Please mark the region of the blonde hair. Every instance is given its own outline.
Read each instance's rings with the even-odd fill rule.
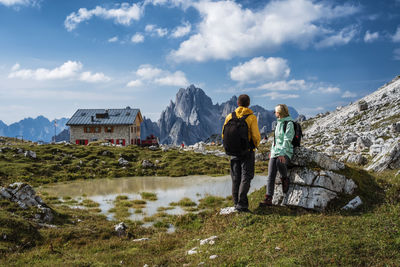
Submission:
[[[289,115],[289,111],[287,105],[283,104],[279,104],[275,107],[275,111],[279,113],[279,114],[282,118],[290,116]]]

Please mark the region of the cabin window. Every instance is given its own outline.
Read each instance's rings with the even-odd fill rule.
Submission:
[[[113,127],[112,126],[109,126],[105,127],[105,132],[108,133],[112,133],[113,131]]]
[[[84,126],[84,133],[90,133],[91,131],[91,127],[86,126],[85,128]]]
[[[101,131],[101,127],[93,127],[95,128],[94,131],[96,133],[100,133]]]

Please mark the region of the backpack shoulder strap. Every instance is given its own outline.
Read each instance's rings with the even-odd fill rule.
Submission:
[[[290,122],[294,123],[293,124],[293,127],[295,127],[295,122],[294,121],[285,121],[284,124],[283,129],[285,134],[287,126],[287,124]]]
[[[232,118],[237,118],[236,112],[234,111],[230,114],[232,114]]]
[[[241,119],[245,120],[245,119],[251,115],[253,115],[253,113],[249,113],[251,114],[244,115]]]

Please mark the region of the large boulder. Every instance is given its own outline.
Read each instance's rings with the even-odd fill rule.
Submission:
[[[39,213],[35,214],[35,219],[40,220],[38,221],[49,223],[53,221],[54,217],[52,210],[44,203],[40,197],[36,195],[36,193],[33,188],[29,185],[25,183],[14,183],[6,187],[0,187],[0,199],[6,199],[10,201],[15,202],[23,209],[27,209],[31,207],[36,207]]]
[[[372,164],[365,169],[369,170],[372,170],[378,172],[385,171],[383,170],[390,169],[399,169],[400,167],[400,138],[393,140],[391,143],[384,146],[379,154],[377,154],[373,160]]]
[[[273,205],[283,205],[296,206],[321,211],[325,209],[330,201],[336,198],[341,194],[352,194],[357,186],[354,181],[342,175],[335,172],[345,168],[344,164],[332,159],[325,154],[314,151],[303,147],[295,148],[294,155],[291,162],[294,166],[287,171],[291,182],[288,193],[283,194],[279,172],[276,180],[275,191],[273,198]]]

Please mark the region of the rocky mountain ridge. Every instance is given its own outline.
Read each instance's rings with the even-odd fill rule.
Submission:
[[[356,102],[343,107],[338,107],[335,111],[325,114],[321,114],[305,122],[303,145],[317,151],[323,152],[343,162],[348,162],[360,165],[364,165],[367,170],[381,171],[388,168],[392,169],[396,169],[400,168],[400,75],[390,82],[386,84],[374,92],[362,98]]]
[[[148,126],[155,132],[159,132],[160,142],[164,144],[179,144],[184,143],[187,145],[191,145],[209,138],[210,136],[221,133],[223,124],[226,116],[237,108],[237,97],[235,96],[223,103],[219,104],[213,104],[211,98],[207,96],[203,90],[192,85],[185,89],[181,88],[176,95],[175,102],[171,101],[168,107],[162,112],[156,127],[154,123],[147,121],[141,126],[145,134],[149,133]],[[272,128],[272,124],[276,119],[274,115],[274,111],[264,109],[263,107],[256,105],[250,107],[257,117],[261,133],[266,133],[270,132]],[[293,118],[298,118],[298,113],[294,108],[290,108],[290,112]]]

